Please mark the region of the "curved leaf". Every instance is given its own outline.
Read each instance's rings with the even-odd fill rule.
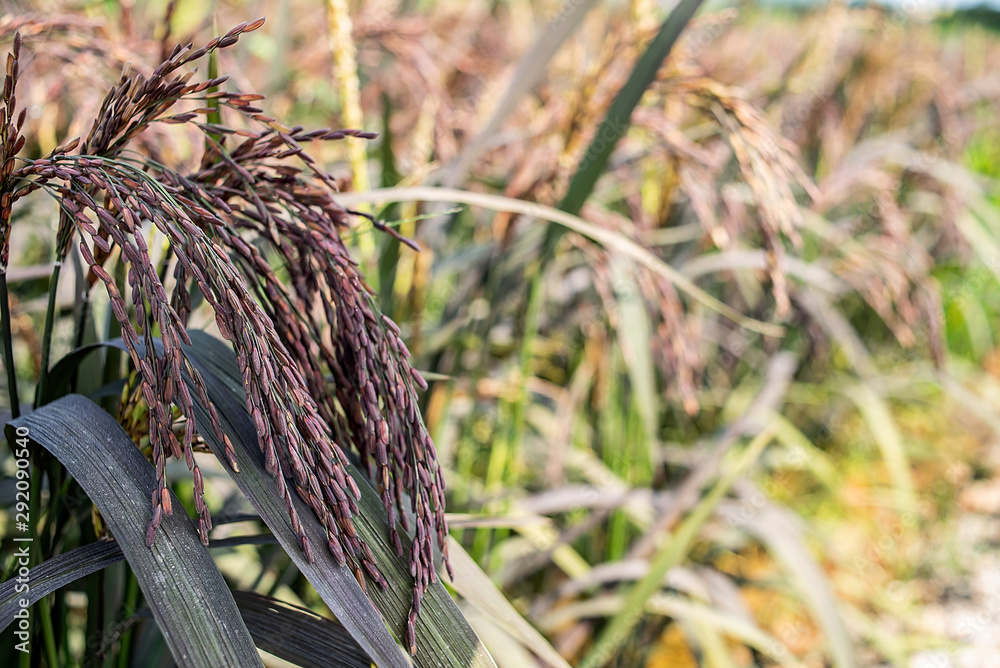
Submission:
[[[252,592],[236,590],[233,594],[244,620],[258,647],[263,650],[303,668],[327,668],[335,656],[337,668],[370,668],[371,662],[367,655],[339,622],[325,618],[307,609]]]
[[[527,201],[504,196],[458,189],[425,186],[381,188],[363,192],[351,192],[338,195],[340,205],[354,205],[362,202],[379,203],[414,201],[463,203],[499,211],[515,213],[551,222],[600,244],[615,253],[644,267],[696,301],[748,330],[768,336],[781,337],[786,333],[784,327],[745,316],[706,292],[685,275],[644,247],[618,232],[600,227],[566,211]]]
[[[671,12],[634,67],[627,82],[618,93],[571,181],[566,195],[558,208],[572,214],[578,214],[591,194],[617,143],[625,134],[630,124],[631,114],[649,87],[655,80],[658,72],[683,30],[701,5],[704,0],[681,0]],[[546,244],[547,251],[551,252],[555,248],[554,244],[563,230],[550,227]]]
[[[489,577],[468,554],[457,541],[449,536],[449,554],[456,577],[455,589],[467,602],[507,636],[533,652],[553,668],[570,668],[569,664],[551,645],[512,605]]]
[[[567,0],[560,11],[537,38],[529,51],[521,57],[509,84],[486,125],[465,147],[454,163],[445,170],[442,181],[446,187],[456,187],[463,183],[470,169],[489,141],[497,135],[508,115],[513,112],[520,100],[545,77],[547,64],[579,26],[591,8],[596,4],[596,0]]]
[[[0,585],[0,630],[6,629],[15,619],[14,615],[19,609],[19,598],[26,598],[31,605],[56,590],[124,559],[124,555],[116,542],[111,540],[101,540],[54,557],[32,568],[27,582],[28,588],[27,592],[17,593],[17,578],[11,578]]]
[[[757,537],[777,562],[791,575],[825,635],[831,654],[831,664],[837,668],[853,668],[857,665],[854,658],[855,649],[839,608],[836,595],[822,569],[811,556],[803,541],[794,515],[786,509],[771,503],[767,503],[746,518],[740,511],[744,506],[733,504],[721,504],[719,510],[722,517],[745,527],[745,530]]]
[[[13,442],[22,428],[27,430],[29,442],[44,447],[67,468],[99,509],[129,562],[174,659],[182,666],[213,668],[220,666],[263,666],[225,581],[205,547],[201,545],[188,515],[181,510],[163,518],[155,544],[147,548],[144,537],[149,520],[150,499],[156,488],[156,477],[152,465],[145,459],[119,424],[107,413],[84,396],[69,395],[7,424],[6,437]],[[174,507],[182,509],[180,502],[173,496]]]
[[[189,331],[193,346],[184,348],[189,359],[203,377],[222,424],[236,451],[239,474],[230,469],[221,444],[210,429],[201,435],[260,514],[279,542],[350,634],[380,667],[407,666],[411,663],[392,637],[379,613],[390,620],[390,627],[399,632],[406,622],[411,601],[412,581],[407,564],[388,543],[388,525],[380,498],[365,477],[352,466],[347,466],[362,492],[355,527],[372,550],[390,586],[386,591],[373,586],[366,594],[351,571],[338,565],[325,549],[313,549],[314,562],[308,562],[301,550],[271,476],[265,471],[255,431],[244,405],[241,375],[229,344],[200,331]],[[413,662],[418,666],[479,666],[495,668],[495,663],[441,583],[436,581],[425,594],[417,621],[418,650]],[[123,349],[122,339],[116,339],[72,351],[53,368],[51,375],[55,379],[70,373],[88,353],[103,345]],[[325,534],[312,512],[296,495],[292,495],[297,513],[312,543],[319,546],[325,545]],[[207,410],[196,401],[196,420],[205,423],[210,419]]]
[[[642,616],[635,613],[644,609],[650,597],[657,592],[667,572],[685,557],[700,529],[735,482],[756,460],[774,436],[773,426],[768,426],[752,441],[741,455],[734,468],[723,473],[708,494],[704,496],[670,538],[668,538],[652,557],[649,569],[644,577],[624,594],[624,607],[614,615],[580,663],[581,668],[599,668],[611,661]]]
[[[193,345],[185,350],[192,363],[202,375],[225,432],[233,442],[240,471],[236,473],[229,468],[223,449],[210,430],[202,435],[299,569],[315,588],[337,618],[381,668],[409,665],[406,656],[392,640],[379,613],[388,620],[389,627],[398,633],[402,632],[409,612],[413,583],[406,560],[398,556],[388,541],[388,524],[381,500],[366,478],[352,466],[348,468],[362,492],[358,515],[353,519],[358,532],[371,549],[390,586],[386,590],[371,585],[365,594],[350,569],[338,565],[325,549],[313,549],[314,561],[310,563],[300,548],[273,480],[265,470],[254,428],[244,406],[241,382],[234,355],[227,344],[203,332],[191,331],[190,335]],[[439,580],[425,592],[417,622],[417,652],[413,660],[416,666],[495,667],[495,663]],[[311,542],[319,547],[326,544],[325,533],[309,508],[296,495],[292,495],[296,511]],[[199,412],[195,420],[209,420],[207,412],[196,402]]]
[[[251,592],[233,591],[233,596],[244,622],[258,648],[304,668],[327,666],[331,657],[337,657],[338,665],[346,668],[370,668],[371,660],[339,622],[322,617],[311,611],[279,600]],[[27,582],[28,590],[18,594],[18,582],[15,577],[0,585],[0,630],[4,629],[14,621],[22,596],[32,604],[56,590],[124,559],[124,555],[115,540],[102,540],[59,555],[32,568]],[[226,541],[214,541],[212,547],[219,547]]]

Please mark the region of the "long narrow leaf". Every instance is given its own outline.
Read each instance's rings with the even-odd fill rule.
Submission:
[[[348,668],[369,668],[371,660],[339,622],[324,618],[309,610],[251,592],[233,591],[233,596],[245,624],[258,648],[305,668],[327,666],[331,657],[337,657],[338,665]],[[31,605],[56,590],[124,559],[124,555],[115,540],[102,540],[57,556],[31,569],[25,593],[18,593],[19,583],[15,577],[0,585],[0,631],[11,624],[20,608],[19,599],[26,598]],[[221,547],[221,541],[213,541],[213,547]]]
[[[568,0],[553,20],[538,37],[532,47],[521,59],[504,94],[483,130],[467,144],[454,165],[448,168],[442,180],[445,187],[455,187],[462,184],[470,169],[488,141],[497,134],[507,116],[515,109],[517,104],[544,76],[547,64],[563,44],[575,31],[591,8],[596,4],[596,0]]]
[[[796,659],[778,639],[765,632],[752,622],[728,612],[693,601],[686,597],[667,594],[655,594],[645,603],[645,612],[690,622],[699,622],[735,639],[771,658],[780,665],[790,668],[803,668],[803,664]],[[627,610],[625,598],[614,594],[606,594],[563,606],[546,615],[545,627],[554,629],[583,617],[604,617],[619,614]]]
[[[401,649],[394,644],[379,613],[387,619],[391,629],[399,633],[404,629],[411,601],[412,583],[407,562],[396,554],[388,541],[388,526],[381,500],[368,481],[352,467],[348,467],[363,492],[354,526],[371,549],[390,587],[385,590],[373,585],[368,588],[369,600],[348,568],[338,565],[324,549],[313,549],[314,562],[309,563],[300,549],[273,481],[264,468],[253,425],[244,407],[234,355],[225,343],[201,332],[190,332],[193,346],[185,351],[205,379],[209,395],[236,450],[240,473],[229,472],[301,571],[309,580],[337,618],[381,668],[408,664]],[[439,580],[429,588],[422,601],[417,623],[417,652],[413,662],[418,666],[495,667],[495,663]],[[322,528],[304,502],[293,495],[296,510],[307,534],[314,545],[326,545],[326,538]],[[210,432],[202,435],[229,471],[222,445]],[[209,416],[199,414],[196,419],[207,420]]]
[[[350,570],[338,564],[325,549],[313,549],[313,562],[308,561],[299,544],[274,481],[266,471],[257,444],[256,433],[242,403],[201,359],[206,357],[203,343],[199,340],[198,347],[203,354],[196,357],[188,350],[189,357],[202,375],[219,416],[222,428],[234,445],[239,474],[230,468],[221,443],[211,430],[203,430],[202,436],[253,505],[282,547],[315,588],[337,618],[379,666],[405,668],[409,663],[377,611],[371,604]],[[293,493],[292,501],[306,534],[313,545],[326,546],[325,533],[304,502]],[[196,401],[196,421],[205,424],[211,419],[206,408]]]
[[[569,668],[569,664],[531,624],[523,618],[492,581],[466,552],[458,542],[449,537],[449,553],[456,578],[455,589],[464,599],[504,632],[532,651],[553,668]]]
[[[339,622],[325,618],[307,609],[256,593],[236,590],[233,594],[244,620],[258,647],[280,658],[303,668],[327,668],[335,658],[337,668],[370,668],[371,662],[367,655]]]
[[[7,424],[6,431],[9,440],[23,437],[53,454],[71,473],[99,509],[126,556],[175,660],[182,666],[213,668],[220,666],[262,666],[260,659],[224,580],[205,547],[200,544],[194,527],[176,497],[171,502],[179,511],[163,518],[154,546],[146,547],[145,534],[149,519],[151,497],[157,488],[154,470],[119,424],[96,404],[78,395],[69,395]]]
[[[887,403],[869,384],[858,381],[845,387],[844,392],[854,402],[867,423],[879,447],[897,495],[898,506],[902,512],[915,513],[917,506],[917,498],[909,460],[899,429]]]
[[[116,542],[111,540],[102,540],[56,556],[32,568],[26,583],[28,589],[24,592],[18,592],[18,582],[15,577],[0,585],[0,630],[6,629],[15,619],[15,615],[20,608],[19,599],[26,598],[31,605],[56,590],[124,559],[124,555]]]
[[[502,196],[456,189],[423,186],[417,187],[376,189],[368,192],[355,192],[338,195],[338,202],[347,206],[363,202],[381,203],[408,201],[448,202],[464,203],[495,210],[515,213],[553,222],[602,245],[612,251],[639,264],[674,285],[677,289],[703,305],[749,330],[768,336],[781,337],[785,331],[781,326],[763,322],[743,315],[704,291],[690,279],[646,249],[621,234],[595,225],[564,211],[535,203]]]
[[[593,647],[580,664],[582,668],[597,668],[606,664],[618,650],[639,621],[641,612],[650,598],[660,586],[664,576],[669,569],[681,562],[703,525],[735,482],[757,458],[773,437],[773,426],[768,426],[749,445],[734,468],[723,475],[713,488],[703,499],[652,559],[650,569],[646,576],[625,595],[624,609],[614,616]]]
[[[203,376],[225,431],[235,445],[240,473],[229,469],[222,447],[210,429],[203,434],[206,441],[259,513],[276,538],[347,630],[381,668],[409,665],[409,661],[396,643],[379,614],[389,618],[392,629],[401,629],[408,615],[412,583],[407,564],[387,542],[388,528],[381,500],[365,478],[352,467],[348,467],[361,488],[360,515],[354,519],[356,527],[371,549],[391,585],[385,592],[377,587],[368,589],[378,609],[373,606],[351,571],[338,565],[324,549],[313,550],[314,562],[308,562],[300,548],[273,480],[264,468],[254,429],[244,407],[241,378],[233,353],[226,343],[202,332],[191,331],[192,346],[185,349],[189,358]],[[417,622],[418,651],[414,661],[419,666],[453,665],[495,667],[494,661],[439,581],[430,587],[423,600]],[[321,546],[327,542],[322,528],[304,503],[293,494],[296,511],[313,544]],[[70,353],[53,368],[53,376],[70,373],[98,345]],[[206,408],[197,403],[196,421],[205,424],[210,419]],[[99,345],[123,348],[122,340],[116,339]]]
[[[648,88],[654,81],[659,70],[683,30],[704,0],[681,0],[661,26],[658,33],[635,66],[628,80],[616,97],[582,160],[581,164],[570,183],[569,189],[559,208],[571,214],[578,214],[593,190],[608,161],[613,150],[629,127],[631,114]],[[549,249],[554,248],[554,238],[560,233],[552,230],[546,243]]]
[[[745,508],[738,504],[721,504],[720,515],[734,523],[743,526],[767,547],[768,552],[789,574],[803,594],[804,599],[822,628],[832,655],[832,665],[838,668],[851,668],[855,667],[854,650],[850,637],[839,612],[837,599],[829,584],[829,580],[807,550],[797,529],[794,516],[786,509],[767,503],[748,517],[741,511]]]

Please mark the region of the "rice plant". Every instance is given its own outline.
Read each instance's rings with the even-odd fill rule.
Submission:
[[[212,440],[233,476],[253,475],[240,464],[234,435],[226,432],[205,366],[204,343],[193,345],[187,322],[199,302],[212,311],[217,329],[235,353],[235,374],[261,459],[302,559],[312,565],[318,549],[330,552],[333,568],[353,573],[349,586],[387,590],[390,584],[358,519],[363,494],[351,469],[358,466],[379,490],[387,541],[394,555],[407,557],[412,593],[406,622],[394,629],[411,655],[417,655],[417,617],[428,588],[437,581],[436,563],[448,570],[443,478],[416,402],[426,383],[411,366],[397,326],[381,313],[340,236],[355,212],[336,204],[337,183],[307,151],[316,142],[371,139],[370,132],[287,127],[256,106],[262,95],[226,92],[215,54],[264,24],[264,18],[242,23],[198,48],[178,44],[152,69],[126,64],[117,83],[107,92],[87,133],[35,158],[24,157],[26,108],[18,103],[19,83],[32,73],[20,70],[28,47],[14,20],[6,23],[13,36],[3,91],[0,282],[4,295],[5,355],[12,420],[7,430],[45,447],[60,460],[59,444],[44,441],[46,419],[59,421],[59,408],[73,407],[76,420],[101,409],[92,403],[58,398],[81,383],[75,357],[49,365],[59,274],[74,247],[82,260],[82,307],[74,340],[82,344],[91,290],[104,289],[119,337],[105,343],[123,348],[138,379],[123,386],[119,417],[124,420],[140,411],[132,436],[149,455],[156,477],[143,541],[147,549],[157,544],[160,525],[177,510],[165,473],[168,458],[183,460],[192,477],[198,539],[207,547],[213,524],[205,499],[205,480],[194,450]],[[58,221],[47,317],[33,411],[22,417],[5,280],[16,211],[35,195],[49,195]],[[214,656],[173,637],[197,632],[157,618],[176,660],[187,665],[219,665],[218,661],[260,662],[238,616],[223,619],[241,631]],[[43,538],[51,557],[67,528],[57,496],[66,476],[54,461],[46,471],[36,462],[30,496],[37,505],[45,479],[50,506],[42,524],[31,527],[31,539]],[[176,125],[201,144],[200,155],[173,163],[161,129]],[[369,654],[394,664],[403,662],[376,613]],[[29,20],[37,49],[58,36],[61,25]],[[50,621],[44,631],[48,664],[63,665],[68,647],[52,645]],[[120,517],[106,517],[124,551],[128,552]],[[119,357],[107,354],[105,374],[118,383]],[[304,526],[303,504],[322,531],[311,535]],[[197,61],[207,62],[209,77],[195,80]],[[92,497],[84,470],[69,470]],[[392,229],[369,217],[374,226],[412,246]],[[155,598],[150,581],[139,579],[148,598]],[[425,656],[470,649],[440,647]],[[230,114],[240,122],[235,128],[222,122]]]
[[[6,40],[23,35],[2,117],[12,254],[4,316],[8,386],[37,403],[8,429],[17,461],[19,424],[49,445],[61,465],[31,449],[33,517],[40,518],[34,569],[56,574],[33,611],[33,661],[158,665],[164,635],[176,659],[214,639],[169,640],[175,628],[234,618],[251,636],[216,650],[215,666],[256,647],[300,665],[397,665],[415,646],[417,665],[747,666],[970,665],[968,635],[940,623],[941,616],[989,609],[987,538],[970,539],[970,520],[987,525],[996,508],[990,444],[997,436],[997,215],[995,36],[986,26],[921,22],[904,11],[834,5],[799,11],[682,2],[671,12],[651,2],[361,3],[272,0],[265,29],[249,23],[196,49],[212,23],[239,22],[239,3],[104,4],[73,13],[0,18]],[[128,511],[99,491],[112,481],[68,443],[114,432],[143,501]],[[180,578],[189,588],[171,597],[152,588],[162,550],[204,555],[212,554]],[[355,130],[307,130],[303,126],[357,118]],[[5,590],[13,595],[16,559],[8,557]],[[984,638],[995,627],[987,613],[974,626]],[[41,90],[64,93],[40,108]]]

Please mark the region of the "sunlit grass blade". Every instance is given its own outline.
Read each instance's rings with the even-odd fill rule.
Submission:
[[[678,289],[703,305],[749,330],[768,336],[779,337],[784,335],[785,329],[778,325],[767,323],[745,316],[707,293],[682,274],[647,250],[624,236],[592,224],[576,216],[551,207],[506,197],[455,189],[427,187],[381,189],[360,193],[346,193],[338,197],[338,201],[346,205],[361,202],[393,202],[417,200],[421,201],[458,202],[499,211],[506,211],[553,222],[605,246],[609,250],[622,255],[668,281]]]
[[[898,495],[896,502],[901,512],[913,514],[917,512],[917,496],[909,459],[897,424],[886,401],[868,383],[851,383],[844,392],[855,404],[867,423],[880,450],[894,488]]]
[[[486,573],[482,571],[456,540],[449,538],[449,553],[452,567],[455,573],[454,589],[466,601],[503,630],[554,668],[569,668],[569,664],[530,623],[526,621],[500,591]]]
[[[703,497],[673,535],[667,538],[661,548],[652,557],[649,571],[644,578],[626,593],[623,609],[613,616],[581,663],[581,668],[597,668],[606,664],[618,650],[638,623],[648,600],[661,585],[662,579],[670,568],[681,563],[702,527],[735,482],[756,460],[774,436],[774,428],[772,424],[754,438],[735,465],[723,474],[709,493]]]
[[[1000,436],[1000,418],[998,414],[1000,407],[996,402],[991,402],[972,389],[967,385],[982,369],[965,369],[958,365],[952,365],[957,367],[942,375],[941,384],[944,391],[969,414],[989,426],[995,435]]]
[[[788,668],[804,668],[804,664],[796,659],[779,640],[745,619],[718,610],[708,605],[696,602],[681,596],[660,593],[650,596],[645,605],[645,612],[681,620],[691,620],[712,627],[718,632],[738,640],[773,660],[779,665]],[[546,615],[545,629],[554,629],[578,619],[588,617],[612,617],[625,611],[626,602],[623,596],[616,594],[608,594],[563,606]]]
[[[363,130],[363,114],[360,101],[360,85],[356,55],[356,48],[352,34],[352,22],[349,5],[345,0],[327,0],[328,41],[331,47],[334,80],[337,86],[340,102],[341,120],[346,128]],[[349,140],[346,145],[347,155],[351,170],[352,184],[355,189],[365,191],[369,189],[368,165],[365,144],[360,141]],[[369,280],[378,291],[378,278],[374,237],[362,236],[359,240],[361,252],[365,263],[370,264],[373,271],[365,272]]]
[[[735,505],[722,509],[722,514],[735,526],[740,526],[752,534],[767,548],[768,552],[790,576],[824,633],[834,665],[838,668],[852,668],[856,665],[854,648],[839,611],[837,598],[826,575],[807,550],[796,528],[794,518],[787,509],[767,503],[750,513],[742,512],[743,507]]]
[[[776,440],[783,444],[788,451],[788,458],[798,466],[807,470],[833,493],[837,493],[840,485],[840,476],[830,456],[814,444],[798,429],[793,422],[781,415],[773,412],[767,418],[776,424]]]
[[[617,311],[618,340],[628,372],[631,389],[631,396],[641,417],[648,469],[654,467],[661,397],[657,390],[656,367],[650,342],[652,338],[652,324],[638,284],[629,265],[615,258],[610,264]]]

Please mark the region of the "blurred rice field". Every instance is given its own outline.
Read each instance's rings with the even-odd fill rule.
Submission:
[[[430,383],[422,408],[448,476],[452,537],[489,575],[513,609],[500,607],[460,572],[454,590],[500,666],[889,666],[985,668],[1000,658],[1000,303],[1000,41],[989,13],[935,17],[834,3],[804,11],[717,2],[700,11],[645,94],[579,217],[555,212],[591,152],[608,109],[671,7],[650,1],[361,2],[307,0],[179,1],[169,27],[176,40],[197,42],[219,27],[266,15],[267,25],[221,56],[232,90],[266,93],[269,113],[310,127],[361,125],[381,138],[325,146],[327,166],[344,183],[343,203],[374,213],[420,244],[419,254],[360,223],[352,237],[358,260]],[[50,89],[90,78],[105,91],[130,52],[156,49],[165,3],[59,2],[7,3],[52,17],[81,6],[107,48],[70,62],[51,52]],[[42,321],[45,289],[30,273],[51,254],[46,234],[15,238],[19,353],[27,368],[33,363],[32,330]],[[54,141],[83,113],[38,99],[29,120]],[[259,567],[258,586],[276,590],[287,559],[280,554]],[[636,608],[645,610],[606,656],[599,649]],[[300,577],[281,584],[294,601],[317,604]],[[514,609],[545,641],[509,620]]]

